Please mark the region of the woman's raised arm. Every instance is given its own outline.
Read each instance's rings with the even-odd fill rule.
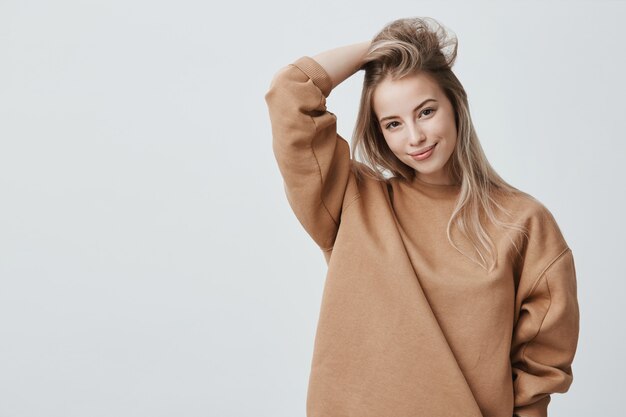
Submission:
[[[367,49],[365,42],[330,50],[311,57],[303,56],[279,70],[274,76],[265,97],[272,127],[273,151],[284,182],[284,188],[289,203],[294,213],[307,232],[324,252],[327,260],[334,244],[342,213],[359,196],[357,186],[351,171],[350,149],[348,142],[336,132],[336,115],[326,110],[326,99],[333,88],[359,69],[361,60]]]
[[[319,53],[312,57],[326,70],[332,81],[332,88],[334,88],[358,70],[362,63],[363,58],[364,58],[372,41],[366,41],[335,48]]]

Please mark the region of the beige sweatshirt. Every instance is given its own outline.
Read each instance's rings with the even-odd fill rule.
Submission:
[[[381,181],[369,179],[357,184],[352,172],[348,142],[336,132],[336,116],[325,107],[332,85],[329,75],[315,59],[305,55],[277,72],[265,96],[272,127],[273,149],[284,183],[287,199],[299,221],[323,252],[328,265],[314,347],[306,408],[308,417],[509,417],[516,414],[522,417],[545,417],[552,393],[565,393],[573,382],[572,363],[577,346],[579,321],[575,267],[572,253],[550,211],[538,201],[521,195],[502,197],[500,202],[515,213],[515,221],[528,227],[528,237],[516,236],[521,252],[516,251],[510,239],[512,231],[487,228],[498,248],[498,267],[490,274],[457,251],[448,241],[445,230],[461,186],[430,184],[417,179],[410,182],[397,178]],[[470,247],[455,239],[465,252]]]

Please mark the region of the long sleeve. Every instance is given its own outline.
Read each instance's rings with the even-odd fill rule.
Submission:
[[[567,246],[555,221],[550,212],[546,211],[531,224],[531,232],[521,275],[518,295],[519,311],[515,314],[518,318],[513,334],[511,355],[512,369],[514,380],[514,416],[525,417],[546,417],[552,393],[564,393],[568,391],[573,379],[572,364],[577,347],[579,331],[579,310],[577,295],[576,273],[572,250]]]
[[[303,56],[278,71],[272,80],[269,90],[265,95],[272,127],[273,151],[283,179],[285,192],[289,203],[298,220],[321,249],[325,251],[332,249],[338,230],[341,213],[356,197],[356,188],[350,185],[352,175],[349,144],[336,132],[336,115],[326,110],[326,99],[332,90],[332,82],[329,75],[321,65],[311,57]]]

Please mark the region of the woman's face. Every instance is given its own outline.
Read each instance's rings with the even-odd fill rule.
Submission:
[[[395,81],[388,77],[376,87],[373,96],[373,109],[388,146],[398,159],[416,170],[417,177],[432,184],[452,184],[453,182],[448,173],[448,165],[456,143],[457,132],[453,107],[435,80],[427,73],[422,71],[415,75],[411,75]],[[433,148],[422,156],[411,156],[418,152]]]

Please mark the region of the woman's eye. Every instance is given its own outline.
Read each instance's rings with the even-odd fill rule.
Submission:
[[[394,121],[389,123],[386,125],[387,130],[388,129],[390,128],[392,124],[397,123],[399,122]]]
[[[428,109],[425,109],[421,112],[423,113],[428,111],[432,111],[431,112],[435,110],[431,108],[426,108]]]

